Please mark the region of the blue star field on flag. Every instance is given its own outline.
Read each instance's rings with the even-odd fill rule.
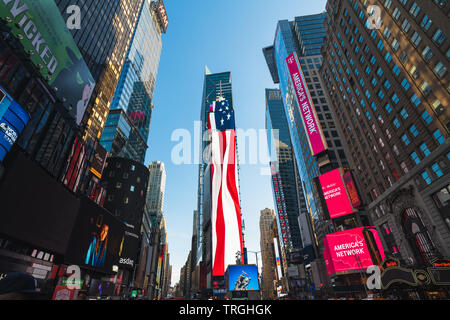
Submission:
[[[230,107],[229,103],[226,99],[221,101],[216,101],[215,110],[214,109],[215,121],[216,129],[220,131],[233,130],[235,130],[235,124],[234,111],[232,107]]]

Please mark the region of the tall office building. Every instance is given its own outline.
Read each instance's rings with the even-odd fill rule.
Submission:
[[[149,175],[149,181],[146,196],[146,201],[142,223],[141,233],[150,246],[149,255],[147,266],[148,282],[148,297],[152,299],[158,296],[159,292],[157,289],[159,288],[157,275],[158,271],[158,265],[161,252],[163,252],[165,243],[165,220],[163,212],[164,199],[166,179],[166,175],[164,163],[160,161],[153,161],[148,165]]]
[[[324,91],[322,83],[318,72],[322,63],[322,56],[316,52],[316,41],[319,45],[323,40],[324,27],[322,23],[324,14],[300,17],[291,22],[284,20],[278,22],[273,46],[263,49],[269,69],[273,77],[274,83],[279,83],[293,148],[303,192],[306,196],[305,199],[307,204],[308,216],[312,223],[314,241],[318,246],[325,234],[331,231],[330,224],[325,221],[323,210],[319,201],[318,191],[313,181],[320,174],[318,161],[312,155],[308,144],[308,140],[301,119],[302,119],[291,81],[289,77],[289,72],[285,61],[288,55],[295,52],[300,56],[301,67],[325,137],[328,144],[328,156],[332,166],[348,166],[345,151],[340,141],[340,134],[330,109],[330,105]],[[313,30],[312,37],[313,44],[309,43],[310,39],[302,39],[309,34],[309,29]],[[307,55],[303,53],[310,53],[313,55]]]
[[[153,225],[158,225],[157,220],[159,220],[161,215],[163,211],[164,199],[166,180],[166,175],[164,163],[160,161],[153,161],[148,165],[149,173],[149,181],[146,196],[145,213],[143,219],[143,232],[145,236],[149,237],[150,232]]]
[[[302,257],[304,266],[312,266],[309,270],[313,275],[321,274],[320,278],[316,275],[314,283],[316,287],[326,280],[325,266],[319,255],[323,247],[323,239],[325,235],[334,231],[334,224],[327,219],[326,210],[320,200],[322,190],[318,187],[317,180],[319,175],[333,168],[342,167],[348,167],[346,152],[340,138],[342,134],[331,111],[331,105],[325,94],[324,86],[319,76],[319,70],[323,61],[322,57],[317,51],[318,46],[322,44],[325,27],[323,23],[325,13],[317,15],[298,17],[293,21],[283,20],[278,22],[273,45],[262,50],[274,82],[279,83],[279,87],[283,101],[285,116],[287,120],[299,181],[306,203],[306,216],[299,215],[300,230],[311,231],[311,237],[310,252]],[[304,81],[308,87],[311,103],[314,107],[325,139],[329,147],[317,157],[313,155],[303,121],[302,112],[298,104],[297,98],[288,67],[286,58],[294,52],[298,55]],[[310,226],[305,226],[305,222]]]
[[[450,255],[449,176],[450,152],[449,139],[450,116],[449,101],[449,62],[448,15],[450,4],[446,1],[433,1],[419,0],[411,1],[387,0],[379,1],[380,20],[374,21],[374,16],[368,21],[368,1],[327,1],[327,38],[323,49],[324,61],[321,75],[327,87],[339,125],[343,131],[352,166],[370,215],[382,239],[386,252],[417,266],[426,266],[433,258]]]
[[[130,158],[143,164],[146,152],[153,106],[153,96],[162,47],[161,35],[166,32],[168,20],[165,11],[163,1],[156,1],[145,0],[140,10],[138,20],[114,94],[109,113],[100,141],[101,145],[106,149],[110,156],[117,156]]]
[[[278,234],[276,218],[274,211],[266,208],[260,212],[260,244],[262,259],[262,295],[265,300],[269,299],[271,300],[275,298],[276,286],[275,287],[277,277],[276,274],[276,259],[274,247],[274,239]]]
[[[266,127],[268,134],[268,144],[274,146],[276,154],[271,156],[271,159],[277,159],[271,163],[272,173],[272,183],[274,199],[277,209],[279,237],[283,245],[283,249],[288,252],[292,249],[300,249],[303,247],[298,219],[300,212],[306,213],[306,204],[303,193],[297,189],[297,184],[295,170],[294,157],[288,125],[280,90],[276,89],[266,89]],[[278,136],[273,135],[277,132]]]
[[[68,6],[75,5],[81,9],[81,25],[79,29],[72,29],[71,33],[81,52],[96,82],[93,95],[87,108],[82,123],[84,128],[82,133],[84,141],[93,149],[100,138],[109,110],[114,93],[125,59],[142,4],[144,0],[115,0],[103,2],[92,0],[56,0],[55,2],[66,22],[71,15],[67,12]]]
[[[211,159],[203,151],[209,148],[211,142],[207,140],[208,128],[208,116],[212,102],[221,96],[226,99],[231,107],[233,106],[232,85],[230,72],[217,73],[213,74],[205,67],[204,85],[200,118],[202,129],[201,129],[199,177],[198,192],[198,221],[197,225],[199,229],[198,236],[199,234],[197,252],[192,251],[192,260],[195,261],[195,265],[202,261],[205,263],[208,275],[202,273],[201,277],[206,278],[211,277],[212,259],[212,253],[211,204]]]

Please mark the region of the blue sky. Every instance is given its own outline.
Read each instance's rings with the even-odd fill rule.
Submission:
[[[154,103],[155,107],[150,128],[149,147],[145,163],[158,160],[165,163],[167,177],[164,207],[168,236],[170,262],[173,267],[172,285],[179,281],[180,270],[187,258],[191,244],[193,211],[197,208],[198,165],[175,165],[171,159],[171,151],[178,143],[171,140],[172,132],[177,129],[186,129],[192,133],[192,145],[194,141],[194,121],[199,121],[205,65],[214,73],[231,71],[232,75],[236,127],[244,129],[265,129],[265,88],[278,88],[272,81],[262,53],[262,48],[273,44],[277,21],[286,19],[291,20],[296,16],[320,13],[324,11],[326,0],[194,0],[190,1],[164,0],[169,18],[168,32],[163,36],[163,48],[155,92]],[[259,215],[262,208],[274,208],[270,177],[260,175],[261,165],[253,165],[247,164],[240,167],[240,185],[242,212],[245,223],[245,243],[249,251],[260,251]],[[249,263],[256,263],[255,254],[249,254]]]

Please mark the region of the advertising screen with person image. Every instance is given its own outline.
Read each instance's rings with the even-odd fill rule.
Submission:
[[[90,265],[94,267],[104,267],[105,259],[107,253],[108,245],[108,238],[109,226],[106,224],[101,224],[100,222],[101,226],[101,231],[93,234],[93,237],[86,255],[85,260],[85,264]],[[102,219],[103,217],[102,215],[97,218]]]
[[[68,250],[66,256],[67,262],[83,266],[97,269],[101,269],[106,272],[112,271],[112,265],[118,265],[119,253],[122,239],[124,234],[125,228],[122,222],[115,218],[110,212],[99,206],[94,202],[87,198],[82,198],[81,204],[76,223],[72,232]]]

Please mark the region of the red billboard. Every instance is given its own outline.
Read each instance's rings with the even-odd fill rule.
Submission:
[[[353,207],[346,190],[343,179],[343,170],[339,168],[319,176],[319,180],[328,210],[330,219],[333,219],[345,215],[350,214],[357,210],[353,208]]]
[[[357,191],[355,183],[351,173],[351,171],[348,171],[344,173],[343,178],[347,192],[347,193],[349,197],[352,205],[355,209],[361,205],[361,201]]]
[[[375,243],[382,260],[384,259],[385,255],[380,239],[374,227],[367,228],[366,226],[352,229],[326,235],[324,239],[324,245],[325,249],[323,253],[324,258],[328,274],[330,275],[340,272],[365,269],[372,265],[377,264],[372,259],[367,243],[369,235]],[[371,254],[377,255],[376,251]],[[366,233],[366,237],[364,236],[364,232]]]
[[[325,151],[328,147],[321,128],[311,97],[302,72],[299,66],[298,59],[295,52],[287,57],[286,61],[296,95],[301,115],[302,115],[302,122],[307,135],[310,148],[313,156]]]

